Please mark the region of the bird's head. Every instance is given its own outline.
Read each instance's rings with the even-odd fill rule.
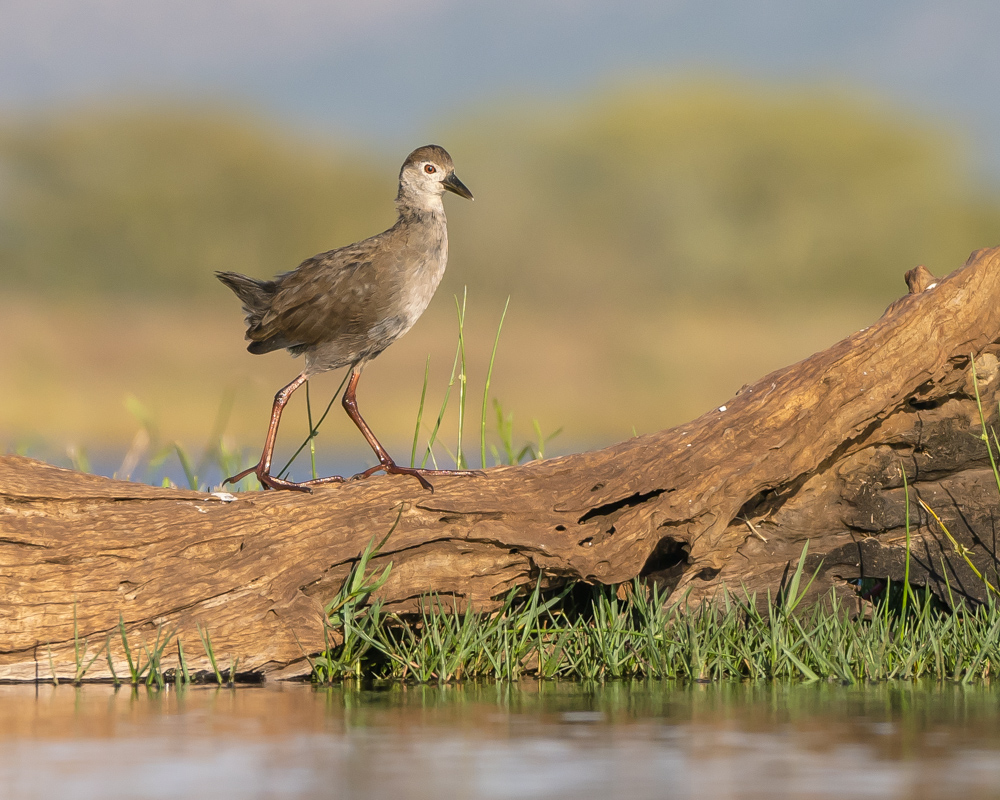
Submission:
[[[462,197],[470,200],[474,199],[472,193],[455,174],[453,161],[447,151],[436,145],[427,145],[414,150],[406,159],[401,169],[399,179],[399,195],[397,201],[420,207],[438,203],[445,191],[450,191]]]

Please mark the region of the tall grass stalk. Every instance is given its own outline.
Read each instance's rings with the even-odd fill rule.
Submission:
[[[905,502],[905,562],[903,588],[902,611],[902,616],[905,622],[907,605],[910,591],[910,584],[909,580],[910,572],[911,548],[911,531],[910,498],[908,481],[905,466],[901,463],[900,465],[903,483]]]
[[[105,650],[109,672],[112,677],[113,684],[116,688],[120,685],[120,681],[115,670],[111,650],[111,637],[109,633],[106,638],[105,646]]]
[[[318,477],[316,463],[316,454],[315,441],[317,430],[313,422],[313,417],[311,408],[310,381],[307,380],[305,384],[307,417],[309,433],[308,438],[310,453],[311,479],[316,480]]]
[[[948,528],[938,515],[923,499],[919,499],[920,504],[924,509],[935,521],[941,530],[950,541],[955,551],[965,562],[984,585],[995,595],[1000,596],[1000,592],[981,572],[972,561],[971,557],[972,551],[967,547],[957,541]]]
[[[196,491],[199,487],[199,482],[190,458],[180,443],[175,442],[173,446],[184,473],[190,489]]]
[[[992,433],[993,441],[1000,452],[1000,445],[995,430],[987,426],[986,419],[978,387],[978,377],[975,365],[974,355],[970,354],[971,373],[973,378],[974,393],[982,429],[981,439],[986,443],[989,460],[999,494],[1000,494],[1000,473],[990,440],[990,433]]]
[[[425,468],[430,457],[435,469],[437,466],[436,460],[433,454],[433,446],[437,438],[449,401],[452,388],[454,384],[461,354],[463,349],[463,345],[461,338],[456,348],[456,352],[451,373],[441,405],[433,428],[429,437],[423,457],[421,461],[421,468]]]
[[[492,349],[483,391],[480,434],[481,468],[486,469],[486,425],[489,393],[495,360],[497,352],[500,336],[510,301],[510,296],[508,296],[498,325]]]
[[[455,299],[458,316],[459,338],[459,349],[461,370],[459,374],[459,398],[457,440],[455,459],[457,469],[465,469],[467,465],[463,449],[463,438],[466,402],[467,378],[464,330],[467,295],[467,286],[463,290],[463,296],[460,305],[456,295]]]
[[[119,619],[119,632],[122,642],[124,652],[128,666],[132,686],[138,685],[142,672],[137,658],[134,662],[132,655],[132,651],[128,639],[122,614],[120,612]]]
[[[350,369],[348,370],[327,405],[323,413],[314,426],[312,424],[311,408],[307,402],[307,412],[309,420],[309,433],[278,473],[279,477],[285,477],[293,463],[305,448],[310,445],[318,434],[320,427],[324,422],[337,399],[341,394],[351,373]],[[312,471],[315,477],[315,465]],[[307,394],[308,392],[308,381],[307,383]]]
[[[410,463],[410,467],[414,467],[416,463],[416,454],[418,446],[424,408],[429,380],[430,356],[428,354],[425,364],[425,369],[419,404],[417,414],[411,451]]]
[[[177,641],[178,664],[179,666],[175,673],[175,682],[187,684],[191,684],[191,679],[181,640],[178,636]]]

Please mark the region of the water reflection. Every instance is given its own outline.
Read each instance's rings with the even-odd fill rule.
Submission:
[[[867,798],[1000,797],[1000,693],[989,687],[887,685],[853,688],[826,685],[752,684],[687,685],[634,683],[599,686],[525,683],[519,686],[391,687],[376,690],[320,689],[299,685],[152,692],[102,687],[0,686],[0,796],[7,798],[420,798]]]

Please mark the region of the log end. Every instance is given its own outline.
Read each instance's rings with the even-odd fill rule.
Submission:
[[[924,265],[919,265],[905,273],[905,280],[909,289],[909,294],[916,294],[924,291],[937,285],[938,280]]]

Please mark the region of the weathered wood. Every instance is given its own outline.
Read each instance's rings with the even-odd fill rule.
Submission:
[[[0,680],[50,677],[49,652],[61,678],[74,674],[74,617],[93,654],[123,617],[132,641],[152,643],[158,627],[179,633],[195,669],[208,667],[195,628],[203,624],[223,662],[239,657],[240,668],[285,677],[308,669],[303,655],[322,649],[321,604],[333,594],[364,546],[399,522],[375,564],[394,563],[382,593],[390,608],[413,609],[420,594],[434,590],[487,609],[512,586],[569,580],[617,583],[641,574],[696,602],[713,596],[723,585],[773,593],[808,539],[811,565],[821,567],[812,592],[823,592],[863,576],[901,578],[905,515],[903,469],[912,495],[926,499],[986,570],[995,572],[995,520],[1000,504],[983,443],[970,370],[974,358],[985,411],[995,417],[1000,371],[1000,248],[975,253],[965,266],[941,281],[918,269],[906,276],[912,293],[893,304],[876,324],[797,364],[772,373],[693,422],[597,451],[489,471],[484,478],[438,478],[431,494],[410,477],[388,476],[320,489],[311,495],[287,492],[246,493],[229,502],[209,494],[164,489],[94,477],[14,456],[0,456]],[[984,588],[912,502],[914,553],[911,578],[944,594],[945,570],[954,592],[981,600]],[[118,674],[125,669],[120,641],[111,642]],[[89,669],[88,677],[109,675],[104,656]]]

